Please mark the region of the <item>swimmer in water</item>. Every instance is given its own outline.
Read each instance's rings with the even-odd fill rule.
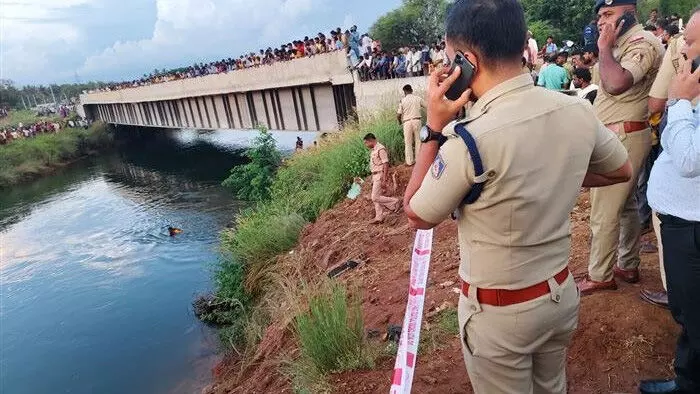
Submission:
[[[181,233],[184,231],[181,229],[170,226],[168,228],[169,234],[171,237]]]

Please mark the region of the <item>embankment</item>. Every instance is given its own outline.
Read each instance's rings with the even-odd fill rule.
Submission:
[[[298,392],[385,393],[390,386],[395,346],[380,339],[390,326],[402,323],[407,293],[411,248],[414,236],[403,214],[393,214],[382,225],[368,225],[373,215],[369,183],[363,185],[361,196],[354,201],[342,198],[354,175],[367,175],[367,152],[360,141],[364,132],[374,132],[391,152],[394,163],[398,164],[403,146],[399,129],[388,113],[361,126],[353,125],[344,133],[319,148],[294,157],[278,174],[273,184],[273,198],[241,215],[236,230],[224,234],[223,245],[228,254],[217,276],[218,296],[238,306],[222,336],[231,349],[223,363],[214,369],[215,383],[206,390],[211,393],[265,393]],[[667,311],[641,302],[638,295],[641,288],[660,287],[657,254],[643,255],[641,283],[634,285],[621,284],[619,291],[591,295],[582,299],[579,325],[570,348],[568,360],[568,391],[574,393],[609,392],[634,392],[640,379],[673,375],[670,368],[677,328]],[[429,393],[472,392],[463,362],[455,316],[459,289],[457,273],[459,260],[455,222],[447,221],[436,228],[426,299],[426,311],[413,392]],[[333,280],[347,286],[349,299],[359,298],[366,345],[373,355],[369,363],[362,354],[361,363],[340,361],[341,367],[320,374],[309,367],[308,356],[312,351],[301,333],[300,316],[311,316],[320,311],[314,301],[323,296],[329,270],[349,260],[360,263]],[[579,274],[587,271],[589,196],[584,190],[572,215],[572,249],[569,265],[571,272]],[[338,337],[343,317],[332,313],[353,311],[350,307],[325,308],[324,330],[317,338],[326,345]],[[397,196],[403,194],[411,169],[399,164],[391,170],[398,180]]]
[[[18,183],[30,180],[46,174],[79,158],[88,155],[107,149],[112,146],[114,140],[108,126],[101,122],[96,122],[89,129],[71,128],[63,129],[56,133],[40,134],[33,138],[14,140],[10,143],[0,146],[0,188],[6,188]]]

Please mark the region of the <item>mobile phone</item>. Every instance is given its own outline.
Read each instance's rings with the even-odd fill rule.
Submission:
[[[691,69],[691,73],[694,73],[700,65],[700,56],[697,56],[692,62]]]
[[[631,29],[637,22],[637,19],[635,13],[630,11],[627,11],[616,21],[615,28],[619,27],[622,22],[623,26],[620,32],[618,37],[621,36]]]
[[[449,72],[450,74],[455,71],[456,67],[460,67],[461,71],[459,78],[453,83],[445,94],[448,99],[455,101],[468,89],[472,82],[472,80],[476,71],[476,66],[467,59],[461,51],[456,51],[455,58],[452,62],[452,65]]]

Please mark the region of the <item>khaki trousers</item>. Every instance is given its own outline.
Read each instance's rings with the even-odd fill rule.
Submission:
[[[657,240],[658,258],[659,256],[660,275],[664,290],[668,291],[667,290],[666,275],[664,264],[663,251],[663,247],[661,235],[660,224],[661,224],[660,220],[657,216],[657,212],[652,211],[652,223],[655,234]]]
[[[579,294],[573,278],[570,274],[561,287],[553,278],[549,279],[551,293],[524,303],[501,307],[480,304],[476,298],[476,288],[471,285],[468,297],[460,295],[458,315],[463,354],[472,386],[476,394],[566,393],[566,351],[578,323]]]
[[[419,152],[421,143],[420,140],[420,135],[421,119],[413,119],[415,120],[410,120],[403,123],[403,129],[405,148],[405,163],[409,166],[414,164]]]
[[[591,205],[590,227],[592,232],[592,241],[589,262],[589,275],[592,281],[609,281],[613,279],[613,268],[616,252],[619,267],[623,269],[636,269],[641,261],[639,256],[641,227],[637,205],[636,192],[637,178],[651,147],[651,130],[645,130],[626,134],[622,131],[619,137],[628,152],[633,170],[632,177],[628,182],[605,187],[591,189],[590,195]]]
[[[382,195],[381,173],[371,175],[373,180],[371,198],[375,208],[375,219],[379,219],[384,218],[387,209],[391,211],[398,209],[399,198],[387,197]]]

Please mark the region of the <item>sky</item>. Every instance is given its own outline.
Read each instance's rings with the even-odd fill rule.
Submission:
[[[17,87],[29,84],[68,83],[95,81],[120,81],[138,78],[156,69],[171,68],[239,56],[244,53],[270,47],[276,47],[293,40],[322,32],[327,35],[330,30],[339,27],[346,29],[356,23],[360,32],[366,32],[377,17],[397,7],[401,0],[78,0],[0,0],[0,79],[11,79]]]

